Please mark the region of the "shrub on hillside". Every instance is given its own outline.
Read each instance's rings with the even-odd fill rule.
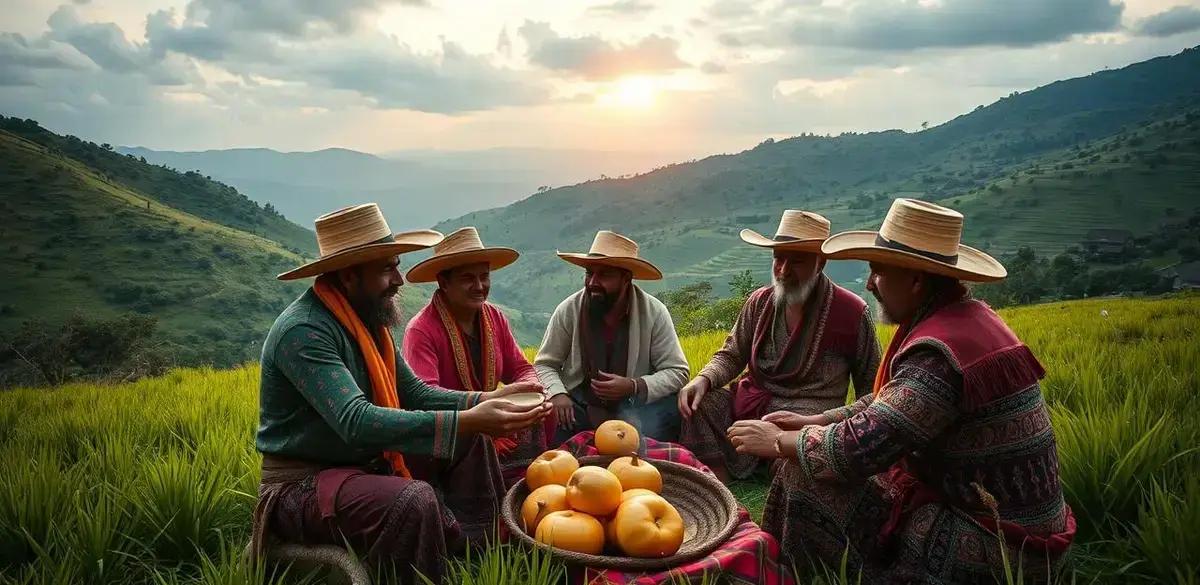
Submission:
[[[166,349],[156,335],[157,318],[128,314],[112,319],[98,319],[76,313],[59,326],[53,326],[41,320],[27,320],[12,335],[0,340],[0,387],[19,385],[57,385],[76,380],[128,380],[161,373],[171,365]]]

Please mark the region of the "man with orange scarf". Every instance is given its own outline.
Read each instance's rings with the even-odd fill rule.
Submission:
[[[260,389],[260,418],[255,447],[263,454],[262,477],[254,519],[253,551],[260,556],[274,540],[307,544],[349,544],[376,564],[394,571],[410,583],[414,570],[439,583],[447,556],[460,550],[467,541],[491,536],[504,488],[491,436],[507,436],[538,423],[548,413],[548,406],[522,407],[502,398],[522,388],[474,392],[449,391],[422,383],[398,356],[389,330],[400,323],[396,297],[403,280],[398,269],[398,255],[438,244],[443,236],[428,230],[393,235],[375,203],[341,209],[315,220],[321,258],[279,276],[284,281],[316,276],[316,282],[278,316],[263,345]],[[419,464],[429,459],[438,465]]]
[[[764,528],[780,539],[782,551],[796,564],[815,559],[833,567],[844,561],[868,583],[992,583],[1008,569],[1028,582],[1045,582],[1065,556],[1075,532],[1075,519],[1064,500],[1054,433],[1039,382],[1045,372],[1030,350],[983,301],[973,300],[961,281],[987,282],[1005,278],[1005,268],[987,254],[959,243],[964,217],[956,212],[924,201],[896,199],[879,232],[845,232],[825,240],[821,251],[833,259],[856,259],[871,262],[867,287],[878,302],[880,319],[900,326],[883,359],[872,392],[851,405],[808,416],[791,414],[766,421],[738,421],[728,432],[736,451],[784,460],[770,487],[764,512]]]
[[[523,354],[501,309],[487,302],[490,290],[492,273],[516,261],[520,254],[509,248],[484,246],[475,227],[464,227],[450,234],[434,248],[432,256],[414,266],[407,274],[407,280],[415,283],[436,282],[438,286],[429,304],[408,322],[402,344],[402,355],[417,377],[431,385],[454,390],[481,391],[495,389],[501,382],[514,391],[543,393],[543,389],[535,370]],[[511,485],[521,478],[531,461],[548,448],[547,439],[553,436],[553,417],[548,417],[543,425],[534,425],[511,437],[497,438],[495,443],[506,482]]]

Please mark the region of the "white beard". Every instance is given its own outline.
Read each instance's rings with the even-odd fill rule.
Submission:
[[[774,299],[777,305],[781,305],[789,306],[806,303],[810,296],[819,278],[819,274],[809,279],[794,285],[788,285],[780,281],[773,276],[773,287]]]

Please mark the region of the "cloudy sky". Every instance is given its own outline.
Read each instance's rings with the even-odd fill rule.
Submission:
[[[1200,45],[1200,0],[687,0],[658,2],[650,0],[474,0],[4,0],[0,18],[0,113],[36,118],[50,128],[102,142],[167,149],[192,149],[264,146],[288,151],[339,146],[377,153],[408,149],[473,149],[506,146],[637,151],[694,155],[742,150],[768,137],[903,128],[940,123],[1011,92]]]

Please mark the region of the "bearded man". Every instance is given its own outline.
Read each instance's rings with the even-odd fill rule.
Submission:
[[[991,282],[1007,276],[1003,266],[985,253],[961,244],[962,214],[924,201],[896,199],[879,232],[849,232],[830,237],[821,248],[828,257],[869,261],[868,289],[878,301],[881,320],[899,325],[870,393],[851,406],[785,421],[741,421],[729,433],[737,452],[785,460],[769,488],[763,526],[780,540],[782,553],[801,566],[811,559],[832,567],[844,562],[849,573],[868,583],[910,583],[991,584],[1005,579],[1045,583],[1066,554],[1075,532],[1075,520],[1063,497],[1054,433],[1039,382],[1045,372],[1030,350],[985,303],[971,298],[962,281]]]
[[[638,256],[638,246],[633,240],[605,229],[597,233],[589,253],[557,253],[561,259],[585,269],[584,288],[562,301],[553,313],[533,364],[552,402],[559,427],[557,441],[564,441],[579,431],[593,429],[606,420],[622,419],[636,427],[641,435],[672,442],[678,434],[679,416],[673,396],[687,380],[689,368],[668,311],[663,303],[634,284],[633,280],[658,280],[663,276],[657,267]]]
[[[404,281],[398,269],[398,255],[437,244],[443,235],[429,230],[393,235],[375,203],[338,210],[315,220],[321,258],[277,277],[285,281],[316,276],[316,282],[278,316],[264,343],[261,366],[260,417],[255,446],[263,455],[258,502],[254,513],[253,554],[260,557],[271,539],[303,544],[348,544],[368,559],[412,583],[414,570],[440,583],[447,556],[460,550],[467,540],[481,541],[492,534],[504,487],[491,436],[507,436],[537,424],[549,411],[548,405],[525,409],[501,398],[512,393],[512,388],[477,392],[450,391],[427,385],[417,378],[398,355],[389,330],[401,322],[395,297]],[[418,466],[418,459],[436,459],[438,466]]]
[[[748,477],[760,463],[760,457],[737,453],[727,437],[728,428],[739,420],[778,420],[793,415],[814,415],[845,404],[850,380],[856,395],[867,392],[879,363],[880,351],[873,323],[865,303],[855,294],[833,283],[823,272],[826,261],[819,248],[829,233],[829,221],[817,213],[786,209],[773,239],[746,228],[740,235],[744,242],[773,251],[772,286],[760,288],[749,296],[722,348],[678,394],[678,407],[683,417],[681,441],[723,480]]]
[[[500,383],[513,392],[544,392],[537,373],[522,352],[502,310],[487,302],[493,273],[517,261],[519,253],[511,248],[484,246],[475,227],[464,227],[446,236],[445,240],[435,246],[432,256],[414,266],[407,274],[408,281],[417,283],[436,282],[438,286],[429,304],[408,323],[402,344],[402,355],[417,377],[430,385],[469,392],[494,390]],[[532,460],[548,449],[554,428],[552,417],[548,417],[542,425],[534,425],[513,436],[495,439],[495,444],[506,482],[510,485],[518,480]]]

